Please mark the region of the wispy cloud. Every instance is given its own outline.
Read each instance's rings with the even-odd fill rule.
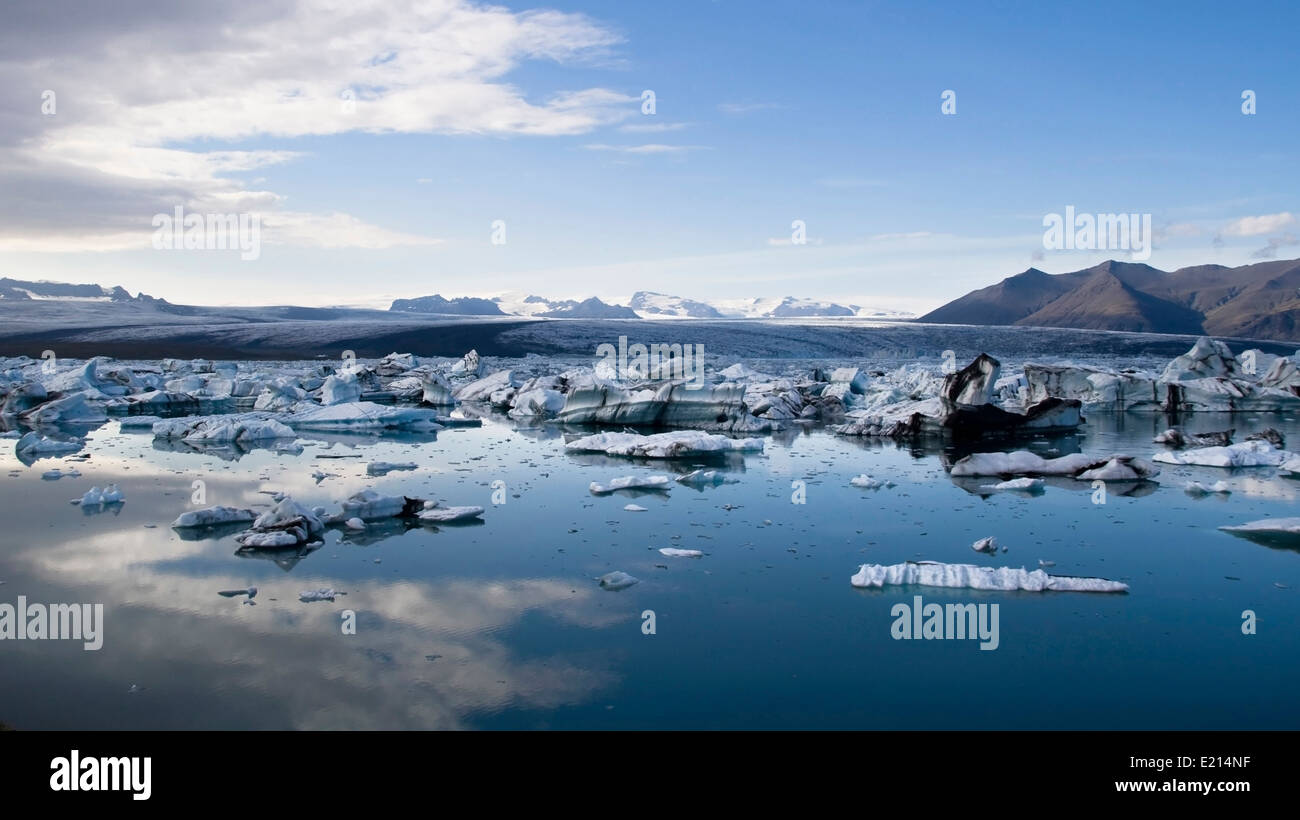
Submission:
[[[731,114],[742,114],[765,110],[780,109],[785,107],[781,104],[770,102],[752,102],[746,103],[732,102],[718,104],[718,109],[724,113]]]
[[[703,150],[705,146],[659,144],[623,145],[599,144],[584,144],[583,149],[594,151],[614,152],[628,154],[664,154],[681,153],[696,150]]]
[[[618,130],[623,132],[632,133],[660,133],[680,131],[688,127],[688,123],[682,122],[663,122],[659,123],[647,123],[627,124],[619,126]]]
[[[1261,236],[1273,233],[1283,228],[1296,224],[1297,220],[1295,216],[1288,211],[1275,214],[1242,217],[1231,222],[1221,230],[1221,234],[1226,236],[1245,237]]]

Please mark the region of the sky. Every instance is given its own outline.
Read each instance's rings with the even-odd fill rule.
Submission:
[[[1127,249],[1045,249],[1044,220],[1048,214],[1150,214],[1155,243],[1147,262],[1163,269],[1300,257],[1300,54],[1294,41],[1300,10],[1294,3],[804,3],[680,0],[485,5],[457,0],[261,0],[257,2],[6,0],[0,23],[0,276],[119,285],[181,303],[387,306],[394,297],[489,296],[508,291],[621,302],[640,289],[704,300],[797,296],[920,313],[1032,266],[1053,273],[1082,269],[1108,258],[1140,259]],[[158,248],[158,217],[189,212],[256,218],[259,250]]]

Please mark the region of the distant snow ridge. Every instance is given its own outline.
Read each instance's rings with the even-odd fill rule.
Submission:
[[[1066,576],[1051,576],[1040,569],[1031,571],[1006,567],[992,568],[966,564],[950,564],[935,562],[908,562],[894,565],[863,564],[851,580],[853,586],[861,588],[878,588],[887,585],[909,585],[1001,591],[1059,591],[1115,593],[1128,591],[1128,584],[1103,579]]]

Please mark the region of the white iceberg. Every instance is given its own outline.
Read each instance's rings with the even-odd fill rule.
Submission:
[[[306,603],[324,601],[333,602],[338,594],[333,588],[319,588],[321,589],[303,591],[299,593],[299,600]]]
[[[288,496],[284,496],[272,509],[263,513],[254,520],[251,530],[237,537],[242,546],[250,548],[280,547],[298,545],[320,540],[324,530],[324,524],[316,511],[307,509]]]
[[[638,512],[643,512],[648,510],[648,508],[638,505],[629,503],[623,508],[625,511]]]
[[[249,509],[224,506],[213,506],[207,508],[185,512],[176,518],[171,525],[172,528],[187,528],[210,527],[234,523],[251,522],[257,518],[257,513]]]
[[[1227,468],[1261,466],[1279,466],[1299,457],[1294,453],[1284,450],[1276,449],[1270,442],[1259,440],[1248,440],[1239,443],[1226,446],[1207,447],[1157,453],[1154,457],[1155,461],[1168,464],[1222,467]]]
[[[853,478],[849,482],[852,486],[864,489],[876,490],[887,487],[893,487],[893,482],[878,480],[866,474],[861,474]]]
[[[600,495],[612,493],[619,490],[634,489],[668,490],[672,484],[671,479],[665,475],[650,475],[648,476],[628,476],[614,479],[607,483],[590,482],[589,490],[593,494]]]
[[[418,514],[419,519],[427,522],[442,523],[462,521],[480,517],[484,513],[484,508],[476,506],[454,506],[450,507],[437,507],[426,509]]]
[[[621,590],[636,584],[640,580],[625,572],[619,571],[614,571],[600,577],[598,580],[599,585],[604,589],[609,590]]]
[[[441,429],[433,410],[410,407],[387,406],[365,401],[326,406],[306,407],[286,416],[283,420],[295,429],[320,431],[343,430],[381,430],[385,429],[427,431]]]
[[[1258,520],[1239,525],[1230,525],[1218,527],[1220,530],[1232,533],[1266,535],[1300,536],[1300,517],[1289,517],[1287,518],[1274,518]]]
[[[990,536],[978,540],[972,544],[972,550],[988,554],[993,554],[997,552],[999,547],[995,537]]]
[[[1187,494],[1195,496],[1201,496],[1215,494],[1231,494],[1231,489],[1227,482],[1221,480],[1210,485],[1206,485],[1196,481],[1190,481],[1185,484],[1184,490]]]
[[[373,490],[366,489],[356,493],[342,503],[340,512],[326,518],[326,522],[331,524],[346,523],[349,519],[358,518],[364,521],[372,521],[398,517],[416,516],[423,508],[426,502],[422,499],[399,496],[385,496]]]
[[[603,452],[609,455],[651,458],[673,458],[732,452],[762,452],[765,442],[758,438],[733,439],[722,435],[711,434],[700,431],[672,431],[648,435],[633,433],[602,433],[580,438],[566,444],[566,450],[578,452]]]
[[[1041,478],[1022,477],[987,485],[982,485],[981,489],[999,492],[1007,491],[1029,493],[1042,493],[1045,489],[1045,484]]]
[[[1031,571],[1006,567],[992,568],[966,564],[951,564],[936,562],[907,562],[893,565],[879,565],[863,564],[851,580],[852,586],[862,588],[878,588],[887,585],[913,585],[997,591],[1061,591],[1114,593],[1128,591],[1128,584],[1104,579],[1049,575],[1040,569]]]
[[[1125,455],[1099,457],[1078,453],[1047,460],[1029,451],[1016,451],[1009,453],[978,453],[961,458],[951,469],[952,476],[1069,476],[1081,479],[1130,480],[1151,478],[1159,474],[1159,469],[1144,461]]]
[[[676,557],[699,558],[703,556],[703,552],[699,550],[671,548],[662,548],[658,551],[664,555],[670,557]]]
[[[410,471],[418,469],[418,465],[413,462],[405,462],[399,463],[380,461],[370,463],[367,467],[367,474],[373,476],[382,476],[393,471]]]

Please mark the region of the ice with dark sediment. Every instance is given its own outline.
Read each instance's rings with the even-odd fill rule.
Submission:
[[[573,452],[602,452],[609,455],[651,458],[675,458],[741,452],[761,452],[764,448],[765,440],[758,438],[736,439],[721,435],[692,430],[684,430],[644,435],[637,433],[601,433],[579,438],[566,443],[566,450]]]

